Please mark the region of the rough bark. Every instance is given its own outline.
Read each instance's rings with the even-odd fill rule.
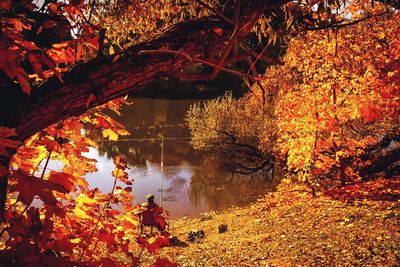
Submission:
[[[43,129],[50,125],[67,117],[79,115],[85,112],[88,108],[100,105],[110,100],[124,95],[133,90],[139,90],[159,79],[172,75],[191,63],[182,56],[165,54],[141,54],[142,51],[151,50],[166,50],[183,51],[197,57],[204,57],[209,51],[207,42],[213,42],[215,49],[222,45],[223,38],[218,37],[212,30],[216,28],[223,28],[227,27],[222,21],[209,18],[205,18],[196,21],[188,22],[177,25],[164,35],[150,42],[137,45],[129,49],[120,56],[104,57],[97,58],[79,66],[63,76],[63,83],[56,78],[53,78],[41,86],[33,88],[31,96],[16,92],[9,92],[15,88],[0,91],[1,118],[0,125],[16,129],[19,140],[23,141],[34,133]]]

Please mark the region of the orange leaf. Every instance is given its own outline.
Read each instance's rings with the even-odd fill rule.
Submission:
[[[64,188],[70,192],[76,190],[75,183],[74,184],[75,177],[72,175],[67,173],[51,171],[50,174],[49,178],[48,180],[53,183],[61,185]]]
[[[121,156],[115,156],[113,161],[116,166],[116,168],[124,170],[127,168],[127,163],[126,159]]]
[[[13,187],[12,191],[18,191],[19,193],[17,201],[21,201],[26,205],[30,205],[37,194],[45,204],[52,205],[56,205],[58,202],[52,192],[54,190],[63,193],[68,193],[68,190],[59,184],[44,180],[38,178],[30,175],[20,170],[15,170],[10,177],[17,180],[17,184]]]

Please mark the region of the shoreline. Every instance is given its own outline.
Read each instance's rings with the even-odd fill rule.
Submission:
[[[276,192],[271,192],[253,204],[242,207],[238,207],[219,212],[211,212],[200,218],[183,218],[170,221],[170,233],[188,246],[181,246],[166,247],[160,250],[161,255],[182,266],[320,266],[354,265],[359,266],[395,266],[400,264],[400,200],[389,201],[385,200],[370,200],[366,199],[349,202],[320,195],[316,198],[312,198],[305,188],[297,186],[288,186],[284,185]],[[193,243],[186,240],[187,235],[192,230],[204,230],[205,238]],[[225,233],[219,234],[218,229],[219,224],[225,224],[229,227]]]

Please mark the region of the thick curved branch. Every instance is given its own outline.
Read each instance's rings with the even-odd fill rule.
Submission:
[[[220,55],[223,50],[227,55],[231,49],[226,49],[226,43],[231,44],[232,28],[230,24],[216,16],[181,23],[172,27],[162,36],[149,42],[136,45],[130,48],[121,55],[97,58],[74,68],[71,72],[63,76],[64,84],[54,77],[41,86],[32,89],[32,96],[28,96],[20,92],[17,85],[10,82],[4,90],[0,90],[0,125],[16,129],[19,140],[24,140],[33,134],[66,117],[79,115],[85,112],[88,108],[103,104],[110,100],[124,95],[131,91],[138,91],[165,76],[171,76],[183,70],[192,63],[179,56],[171,54],[139,54],[145,50],[161,50],[180,51],[188,54],[193,58],[210,62],[209,55]],[[247,38],[257,21],[264,11],[289,2],[289,0],[251,0],[244,11],[238,30],[234,33],[238,43]],[[219,70],[234,62],[226,59],[226,54],[218,58],[214,58],[218,63]]]
[[[0,91],[0,125],[16,129],[19,140],[24,140],[36,132],[41,130],[58,121],[70,116],[76,116],[85,112],[88,108],[100,105],[108,101],[126,94],[130,91],[137,91],[165,76],[171,76],[173,72],[192,63],[175,55],[145,54],[139,52],[147,50],[173,50],[178,51],[183,50],[193,56],[202,57],[209,52],[204,44],[204,40],[214,41],[214,48],[219,49],[223,44],[224,38],[216,37],[212,30],[216,28],[224,29],[228,28],[224,22],[210,18],[205,18],[197,20],[178,24],[161,37],[152,41],[134,46],[129,49],[124,53],[116,57],[103,57],[92,60],[75,68],[69,73],[63,76],[64,84],[54,77],[43,85],[32,89],[31,97],[18,92],[18,87]]]

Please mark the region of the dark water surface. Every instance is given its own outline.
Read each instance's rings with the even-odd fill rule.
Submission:
[[[268,177],[247,177],[224,171],[222,167],[223,159],[217,154],[195,151],[189,142],[189,132],[184,121],[185,113],[196,100],[137,99],[132,99],[133,104],[123,108],[121,117],[116,119],[124,124],[131,135],[116,141],[98,142],[98,148],[90,151],[87,156],[98,159],[97,167],[99,172],[87,176],[88,180],[91,187],[98,187],[104,192],[111,191],[113,180],[111,173],[114,167],[112,158],[117,155],[123,155],[128,161],[130,178],[134,179],[133,192],[137,203],[144,202],[146,195],[151,193],[155,195],[156,201],[169,211],[171,219],[185,216],[194,217],[203,212],[247,204],[254,200],[268,189],[273,189],[274,185],[267,181]]]

